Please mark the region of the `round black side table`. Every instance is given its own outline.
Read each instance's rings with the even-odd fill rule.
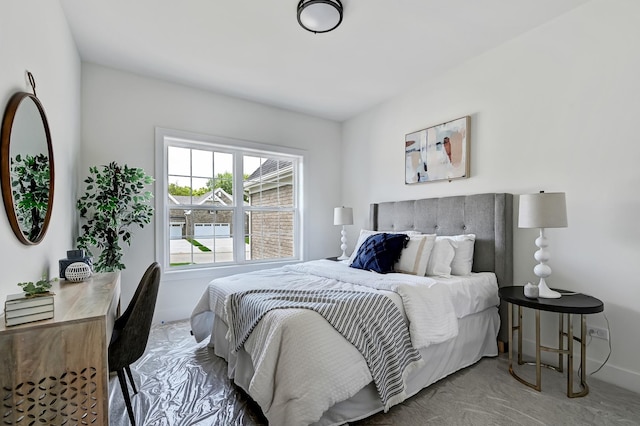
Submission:
[[[500,287],[499,297],[508,303],[509,357],[509,371],[512,376],[522,383],[536,390],[541,392],[541,366],[561,372],[563,371],[563,355],[568,355],[567,396],[571,398],[584,396],[588,394],[589,390],[586,380],[586,319],[585,315],[602,312],[604,308],[603,302],[598,299],[588,295],[558,289],[554,289],[562,294],[562,297],[555,299],[548,299],[542,298],[530,299],[524,296],[524,286]],[[522,358],[522,307],[535,310],[536,345],[536,358],[535,363],[524,362]],[[543,346],[540,343],[540,310],[559,313],[558,348]],[[516,374],[512,366],[513,355],[513,336],[516,331],[518,335],[518,365],[529,364],[536,366],[536,383],[531,383]],[[580,373],[580,391],[573,392],[573,340],[579,341],[581,346]],[[541,351],[558,353],[558,366],[541,363]],[[580,314],[581,334],[579,338],[573,335],[573,327],[572,314]],[[518,307],[518,324],[513,326],[513,304]],[[567,329],[564,331],[564,319],[567,315]],[[567,336],[567,346],[564,345],[563,336]]]

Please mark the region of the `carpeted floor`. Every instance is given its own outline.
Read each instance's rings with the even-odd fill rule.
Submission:
[[[543,368],[541,393],[520,384],[508,374],[506,356],[487,358],[438,382],[385,413],[380,413],[352,424],[356,426],[387,425],[640,425],[640,395],[602,381],[595,376],[588,377],[590,392],[585,398],[566,398],[566,375]],[[190,333],[187,320],[153,327],[146,353],[132,368],[139,393],[131,398],[138,426],[219,425],[263,425],[267,424],[258,407],[238,388],[227,379],[226,363],[214,355],[205,343],[197,344]],[[112,426],[129,425],[128,418],[117,377],[112,376],[110,382],[110,422]]]

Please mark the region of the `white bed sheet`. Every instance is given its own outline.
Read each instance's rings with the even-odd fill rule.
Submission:
[[[498,355],[496,340],[500,325],[500,319],[497,308],[493,307],[483,311],[469,315],[459,320],[459,334],[454,339],[438,344],[432,345],[419,351],[426,363],[408,380],[407,395],[412,396],[430,385],[454,373],[459,370],[472,365],[484,357],[492,357]],[[365,418],[384,410],[372,382],[355,395],[347,400],[337,403],[324,413],[321,419],[311,426],[334,426]]]
[[[500,301],[497,290],[498,284],[496,275],[492,272],[480,272],[465,276],[438,277],[436,276],[420,277],[410,276],[413,282],[426,285],[431,286],[437,283],[445,285],[450,296],[457,318],[462,318],[471,314],[483,311],[492,306],[498,306]],[[391,293],[387,295],[392,298],[401,309],[401,304],[395,293]],[[344,268],[349,268],[348,260],[336,262]],[[392,276],[397,274],[387,274]]]
[[[414,385],[407,384],[407,394],[412,395],[429,384],[459,369],[476,361],[483,356],[497,354],[496,341],[496,334],[499,327],[497,287],[495,276],[488,272],[467,277],[439,278],[436,282],[430,277],[418,277],[401,274],[387,274],[400,276],[412,285],[431,287],[440,282],[438,293],[442,293],[442,287],[447,289],[456,316],[463,319],[475,317],[475,312],[481,311],[493,321],[491,327],[484,322],[484,329],[480,329],[477,337],[468,334],[445,341],[444,343],[432,344],[425,349],[440,347],[447,348],[448,352],[441,354],[435,352],[439,360],[433,373],[419,373]],[[261,406],[266,407],[272,412],[279,412],[278,419],[295,418],[298,413],[288,412],[290,408],[282,405],[274,405],[276,400],[283,401],[295,399],[295,395],[280,395],[271,401],[269,389],[259,389],[255,383],[272,383],[277,377],[264,377],[272,370],[259,360],[252,360],[250,353],[258,354],[265,343],[270,328],[261,323],[244,346],[249,349],[235,353],[229,350],[226,338],[227,327],[223,319],[225,315],[222,301],[226,292],[249,289],[243,287],[261,286],[260,276],[253,273],[234,276],[223,289],[211,287],[204,294],[199,305],[194,312],[199,310],[199,314],[192,317],[192,326],[195,336],[199,341],[211,333],[210,346],[214,347],[215,353],[229,361],[229,375],[252,396],[262,395],[262,400],[254,398]],[[340,407],[349,407],[349,401],[359,394],[358,389],[366,389],[371,377],[360,354],[329,326],[330,331],[320,333],[318,329],[301,331],[307,338],[312,335],[327,339],[326,345],[314,340],[307,341],[307,345],[314,346],[314,355],[327,349],[327,357],[331,362],[320,369],[328,371],[338,364],[342,365],[341,374],[345,376],[354,375],[346,379],[350,390],[343,389],[343,396],[339,396],[340,392],[334,392],[316,416],[328,409],[317,425],[338,424],[347,420],[365,416],[381,409],[380,398],[371,384],[370,406],[357,404],[357,411],[348,409],[342,414]],[[266,317],[263,321],[289,315],[300,317],[296,327],[311,327],[316,314],[310,311],[285,310]],[[324,261],[317,261],[309,263],[316,267],[325,265],[334,274],[340,274],[343,267],[345,275],[363,273],[338,262]],[[402,300],[397,293],[386,292],[404,313]],[[349,352],[340,352],[341,359],[335,351],[342,344],[339,340],[343,340],[349,347]],[[269,363],[281,363],[280,367],[292,364],[283,358],[270,358]],[[479,338],[482,342],[473,344],[471,350],[463,348],[468,340],[473,341]],[[433,362],[428,360],[434,355],[427,353],[427,371],[431,370]],[[471,357],[460,361],[455,351],[462,349],[462,355]],[[323,365],[324,356],[319,356],[313,360],[316,365]],[[267,270],[264,276],[277,274],[276,270]],[[313,391],[321,387],[319,382],[313,387],[304,391]],[[468,323],[454,318],[457,333],[458,324]],[[492,342],[493,349],[484,350],[487,342]],[[337,417],[331,420],[331,414],[336,408]],[[304,363],[303,359],[295,359],[293,364]],[[260,371],[260,381],[256,380],[256,371]],[[293,285],[300,285],[295,279],[291,278]],[[259,370],[254,370],[257,361],[260,365]],[[209,298],[214,294],[215,303]],[[381,277],[372,276],[373,281]],[[319,396],[309,398],[319,400]],[[291,357],[286,351],[283,355]],[[341,288],[345,283],[337,284]],[[342,403],[345,398],[349,399]]]
[[[495,274],[491,272],[482,272],[478,273],[473,273],[468,276],[452,276],[448,278],[438,277],[431,277],[439,283],[446,285],[452,301],[457,317],[462,318],[475,313],[483,311],[493,306],[498,306],[500,301],[497,290],[498,288],[497,278]]]
[[[426,363],[408,379],[407,396],[412,396],[432,384],[463,368],[472,365],[484,357],[498,356],[496,341],[500,323],[497,307],[492,307],[487,310],[469,315],[459,320],[459,332],[457,337],[446,342],[432,345],[419,351]],[[313,426],[334,426],[365,418],[383,410],[381,401],[373,383],[369,383],[353,396],[330,407]],[[215,354],[227,360],[229,364],[229,376],[233,378],[235,383],[248,393],[254,370],[250,355],[242,349],[233,355],[229,350],[225,336],[228,328],[222,319],[216,317],[211,343]]]

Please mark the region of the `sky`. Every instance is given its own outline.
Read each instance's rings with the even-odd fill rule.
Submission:
[[[193,176],[193,189],[198,189],[206,186],[207,181],[219,174],[232,173],[233,167],[233,155],[228,153],[169,146],[168,149],[168,165],[169,183],[174,183],[180,186],[191,186],[190,176]],[[243,174],[251,174],[266,158],[263,157],[243,156]]]

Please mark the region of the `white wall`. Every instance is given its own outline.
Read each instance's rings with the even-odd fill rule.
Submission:
[[[58,2],[26,0],[9,0],[0,2],[0,104],[3,112],[11,95],[19,91],[33,92],[26,79],[26,70],[32,71],[36,82],[36,91],[46,113],[50,128],[54,152],[55,168],[55,189],[53,210],[49,229],[42,242],[35,246],[27,246],[20,243],[13,233],[3,207],[0,216],[0,268],[2,275],[0,282],[0,301],[4,301],[7,294],[17,293],[22,290],[15,284],[26,281],[37,281],[45,270],[53,277],[58,277],[58,260],[66,257],[66,250],[73,248],[72,231],[76,226],[75,215],[75,193],[77,178],[74,167],[79,156],[80,138],[80,60],[64,16]]]
[[[637,326],[640,321],[640,280],[637,267],[640,256],[640,228],[635,224],[640,214],[640,148],[637,119],[640,109],[640,52],[636,46],[640,36],[640,2],[629,0],[592,2],[437,78],[424,82],[407,93],[344,123],[343,135],[345,159],[344,180],[353,183],[345,188],[343,203],[353,205],[356,225],[350,228],[350,240],[354,240],[358,229],[366,225],[368,204],[374,202],[488,192],[532,193],[541,190],[566,192],[569,228],[548,230],[553,274],[550,279],[552,286],[591,294],[604,302],[606,316],[610,323],[613,349],[610,360],[597,377],[640,392],[640,333]],[[464,115],[471,115],[471,177],[465,180],[404,186],[404,134]],[[533,273],[536,230],[515,229],[515,285],[536,279]],[[604,340],[594,340],[587,346],[588,372],[593,371],[606,357],[609,348]],[[548,345],[554,345],[553,329],[558,325],[555,315],[542,317]],[[603,314],[588,316],[588,324],[607,327]],[[533,316],[527,312],[528,325]]]
[[[90,166],[115,161],[142,168],[155,177],[154,162],[154,131],[156,126],[172,129],[245,140],[305,150],[306,181],[303,207],[307,226],[306,257],[311,259],[335,255],[339,247],[340,228],[333,226],[333,207],[338,206],[341,199],[340,177],[341,164],[339,152],[341,133],[341,124],[259,104],[139,76],[83,62],[82,73],[82,98],[83,112],[82,123],[83,155],[79,178],[84,179]],[[162,280],[155,317],[158,322],[188,318],[211,278],[242,271],[237,268],[225,268],[206,278],[177,281]],[[136,230],[131,247],[125,250],[124,264],[128,267],[122,272],[123,303],[127,303],[147,266],[155,260],[154,224],[141,230]]]

